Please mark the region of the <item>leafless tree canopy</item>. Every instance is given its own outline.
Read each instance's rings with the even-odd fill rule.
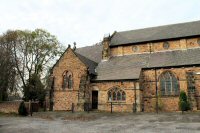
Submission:
[[[21,84],[21,86],[26,87],[26,83],[29,78],[34,74],[39,75],[39,77],[45,77],[49,68],[51,65],[52,60],[53,60],[62,53],[62,48],[58,41],[56,37],[52,35],[48,32],[44,30],[40,29],[37,29],[33,31],[24,30],[26,31],[18,30],[12,31],[8,31],[0,37],[0,55],[1,53],[0,62],[1,62],[0,67],[0,83],[1,91],[7,90],[11,90],[12,91],[15,85],[16,81],[16,76],[18,76],[20,80],[17,84]]]

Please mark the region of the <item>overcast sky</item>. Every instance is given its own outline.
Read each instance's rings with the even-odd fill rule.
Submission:
[[[115,30],[118,31],[130,30],[142,28],[162,25],[185,22],[191,21],[200,20],[200,0],[97,0],[30,0],[0,0],[0,33],[2,33],[9,29],[26,29],[33,30],[37,28],[41,28],[45,29],[57,37],[60,42],[65,45],[71,44],[75,41],[77,43],[77,47],[81,47],[94,44],[102,39],[104,35],[108,33],[112,34]]]

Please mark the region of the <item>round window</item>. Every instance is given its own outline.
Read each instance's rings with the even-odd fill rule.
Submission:
[[[168,42],[164,42],[163,44],[163,48],[166,49],[170,48],[169,47],[169,43]]]
[[[197,41],[197,42],[200,46],[200,37]]]
[[[132,48],[133,52],[137,52],[139,50],[138,46],[133,46]]]

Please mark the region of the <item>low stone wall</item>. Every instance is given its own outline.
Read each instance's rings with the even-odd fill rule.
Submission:
[[[20,103],[23,101],[3,101],[5,102],[0,102],[0,112],[7,113],[18,113],[18,109],[20,105]],[[32,102],[32,111],[34,112],[38,112],[39,107],[39,103],[37,102]],[[25,106],[28,112],[29,112],[29,104],[30,104],[29,102],[25,102]]]
[[[0,102],[0,112],[7,113],[18,113],[18,109],[21,102],[22,101],[8,101],[4,102]]]
[[[133,104],[118,103],[113,103],[112,106],[112,111],[115,112],[133,112],[134,106]],[[98,110],[101,111],[105,111],[110,112],[111,110],[111,103],[106,103],[108,104],[99,104],[98,106]]]

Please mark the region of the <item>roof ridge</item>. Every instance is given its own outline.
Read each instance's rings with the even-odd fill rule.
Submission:
[[[131,30],[118,31],[117,33],[130,32],[134,31],[143,30],[157,28],[171,26],[179,25],[193,23],[200,22],[200,20],[196,20],[194,21],[181,22],[177,23],[166,24],[155,26],[147,27],[139,28]]]
[[[85,46],[77,48],[75,51],[78,49],[86,48],[91,47],[102,46],[100,45],[91,45],[89,46]]]

